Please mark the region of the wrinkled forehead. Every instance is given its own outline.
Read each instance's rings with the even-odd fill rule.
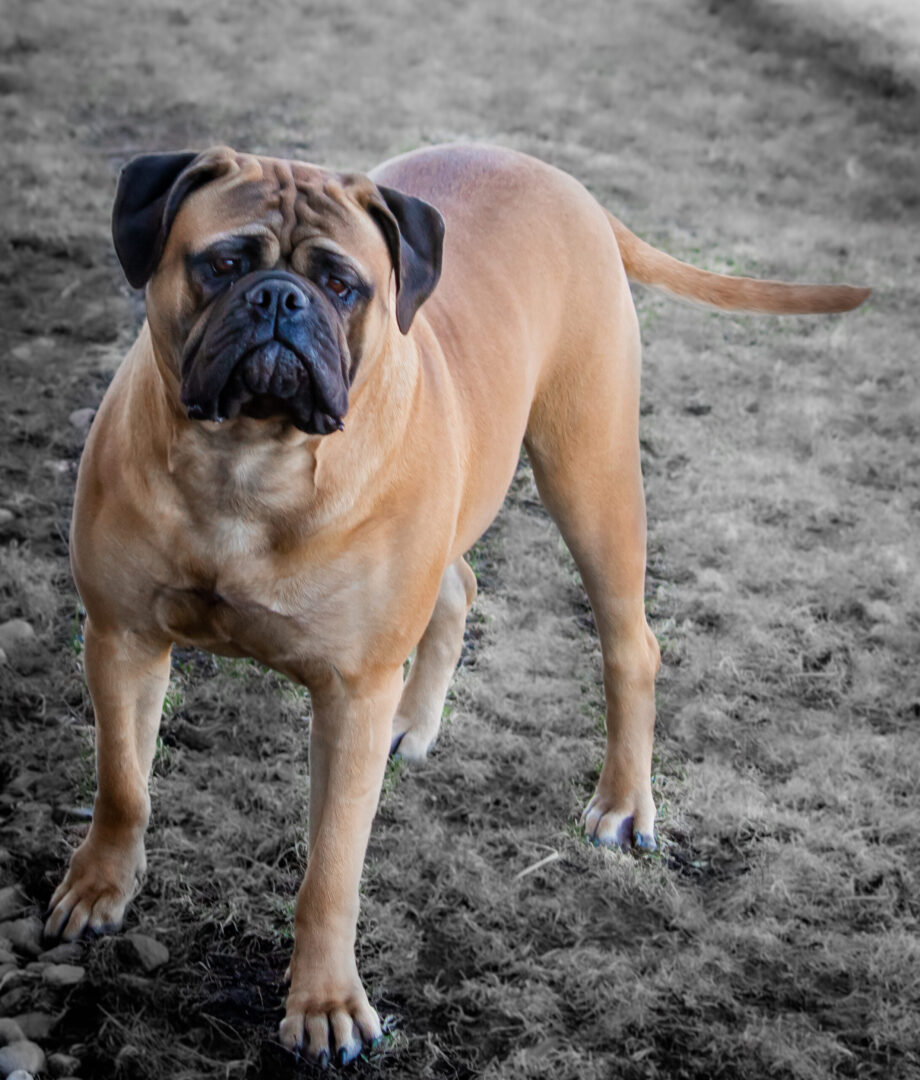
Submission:
[[[366,210],[374,184],[361,174],[337,173],[311,164],[243,154],[228,154],[219,161],[225,171],[192,193],[182,205],[171,230],[188,251],[202,250],[223,236],[246,234],[274,236],[280,258],[288,258],[298,246],[321,238],[331,241],[353,256],[387,258],[383,235]]]

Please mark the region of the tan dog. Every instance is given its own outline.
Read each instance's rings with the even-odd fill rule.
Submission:
[[[98,789],[92,826],[52,899],[47,931],[67,938],[117,927],[145,868],[143,837],[150,809],[147,785],[174,642],[260,660],[308,686],[313,702],[308,868],[297,900],[290,992],[280,1037],[320,1062],[350,1060],[381,1031],[357,973],[354,952],[360,872],[389,751],[419,759],[434,741],[476,583],[463,557],[501,507],[524,441],[544,500],[575,556],[593,607],[603,652],[607,716],[607,755],[583,824],[600,843],[653,848],[655,815],[650,776],[658,648],[644,615],[645,515],[638,446],[639,333],[626,276],[717,307],[776,312],[831,312],[855,308],[869,292],[845,286],[795,286],[710,275],[657,252],[630,233],[569,176],[524,155],[481,146],[417,151],[381,166],[369,178],[219,149],[136,158],[121,177],[114,215],[115,246],[131,284],[146,285],[148,321],[111,384],[91,431],[80,468],[72,532],[72,566],[87,611],[84,664],[96,714]],[[406,683],[402,664],[417,645]]]

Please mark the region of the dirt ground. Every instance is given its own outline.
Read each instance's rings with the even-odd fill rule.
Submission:
[[[356,169],[422,144],[468,138],[513,146],[564,167],[645,238],[682,258],[722,272],[872,284],[871,302],[848,316],[779,319],[709,313],[636,289],[645,348],[642,432],[650,519],[648,609],[664,653],[654,774],[661,851],[645,859],[590,847],[576,828],[602,759],[603,698],[594,623],[570,558],[540,505],[524,460],[500,518],[470,556],[481,585],[441,739],[427,764],[390,768],[364,874],[358,967],[390,1033],[383,1049],[353,1066],[355,1075],[470,1078],[915,1078],[920,1076],[920,742],[920,585],[917,581],[920,93],[897,68],[870,60],[830,17],[797,24],[788,8],[745,0],[549,3],[229,3],[9,0],[0,34],[0,94],[5,166],[0,218],[0,622],[25,619],[36,633],[0,670],[0,917],[21,926],[0,925],[0,1016],[16,1017],[49,1057],[47,1070],[93,1078],[276,1078],[309,1074],[277,1046],[293,899],[305,859],[308,699],[296,687],[252,664],[177,651],[154,771],[148,878],[126,925],[166,947],[152,956],[123,936],[91,942],[67,954],[74,982],[57,985],[31,932],[88,821],[92,796],[93,715],[81,678],[81,610],[66,566],[69,510],[85,424],[143,315],[112,254],[107,226],[117,169],[134,152],[222,143]]]

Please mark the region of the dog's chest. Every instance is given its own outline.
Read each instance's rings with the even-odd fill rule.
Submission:
[[[174,641],[224,655],[249,656],[297,678],[304,678],[312,666],[361,649],[367,628],[357,614],[371,615],[384,599],[386,583],[359,548],[340,541],[308,542],[287,546],[269,522],[229,517],[213,519],[178,548],[169,582],[156,588],[154,604],[156,622]],[[361,596],[360,609],[355,605],[355,593]]]

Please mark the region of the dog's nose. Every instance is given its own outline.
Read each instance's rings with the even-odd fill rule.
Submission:
[[[279,279],[259,282],[251,288],[244,294],[246,302],[252,307],[262,309],[266,311],[275,310],[295,311],[305,308],[308,303],[307,295],[292,281]]]

